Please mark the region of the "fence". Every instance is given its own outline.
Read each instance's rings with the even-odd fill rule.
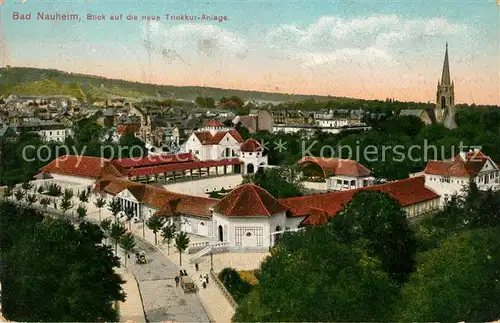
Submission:
[[[225,297],[233,308],[234,309],[236,310],[237,306],[238,306],[236,302],[232,296],[221,281],[220,280],[214,271],[211,268],[210,273],[210,274],[212,278],[216,283],[222,292]]]

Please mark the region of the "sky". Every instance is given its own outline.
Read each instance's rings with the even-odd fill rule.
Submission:
[[[0,65],[25,66],[55,69],[142,82],[182,86],[187,85],[301,94],[315,94],[370,99],[393,98],[402,101],[435,102],[437,84],[441,75],[446,43],[448,41],[451,76],[455,82],[455,103],[500,104],[500,6],[493,0],[446,1],[442,0],[395,0],[361,1],[351,0],[237,1],[189,0],[179,1],[43,0],[0,0]],[[79,20],[37,20],[37,13],[54,14],[78,14]],[[196,21],[167,20],[166,14],[199,17]],[[220,22],[200,19],[205,15],[226,16],[228,20]],[[105,14],[105,21],[87,20],[87,14]],[[31,14],[31,20],[14,19],[14,13]],[[142,21],[142,16],[158,16],[159,20]],[[122,14],[122,20],[111,21],[109,16]],[[138,15],[138,20],[127,20],[127,15]]]

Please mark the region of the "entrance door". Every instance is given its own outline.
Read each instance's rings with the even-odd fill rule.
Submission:
[[[223,242],[223,229],[222,225],[219,225],[218,228],[218,238],[220,242]]]

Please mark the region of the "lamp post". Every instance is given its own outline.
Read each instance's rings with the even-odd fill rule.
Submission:
[[[210,255],[211,270],[212,272],[213,270],[213,252],[211,252]]]

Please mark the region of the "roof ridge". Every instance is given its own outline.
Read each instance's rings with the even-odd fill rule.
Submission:
[[[267,216],[271,216],[271,214],[263,202],[261,197],[259,193],[257,191],[255,187],[258,185],[252,185],[251,187],[253,191],[254,191],[258,198],[258,200],[263,208],[267,213]],[[265,192],[268,194],[269,194],[268,192],[261,188]],[[275,198],[273,197],[272,197],[273,199]]]

